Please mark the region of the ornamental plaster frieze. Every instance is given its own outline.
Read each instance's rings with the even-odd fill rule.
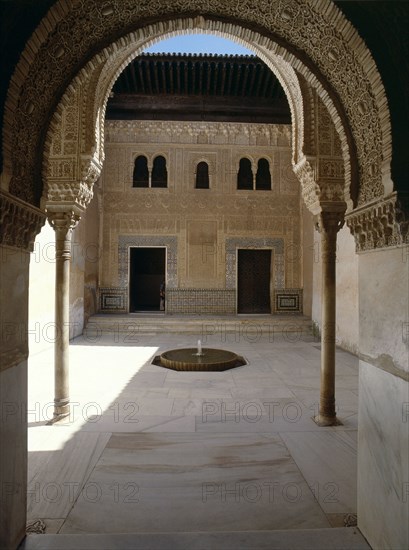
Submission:
[[[200,143],[202,138],[206,136],[208,144],[236,144],[239,137],[247,142],[256,144],[258,138],[263,138],[263,145],[279,145],[287,147],[291,146],[291,126],[283,125],[232,123],[192,122],[157,121],[110,121],[105,122],[105,135],[106,143],[120,143],[124,142],[135,143],[148,142],[161,143],[169,141],[171,143]]]
[[[409,220],[402,205],[399,201],[396,192],[387,197],[379,200],[370,204],[357,209],[346,215],[346,219],[347,225],[355,239],[357,252],[359,252],[391,246],[407,245],[409,241]]]
[[[187,213],[192,212],[206,213],[213,218],[216,210],[218,215],[235,215],[239,212],[242,214],[249,213],[268,217],[274,215],[299,216],[299,205],[298,198],[276,195],[267,197],[263,191],[261,196],[256,195],[261,191],[256,191],[239,196],[235,194],[222,194],[206,197],[201,194],[199,198],[197,193],[185,193],[177,196],[173,194],[165,196],[164,194],[144,193],[145,189],[136,189],[133,197],[130,193],[114,192],[105,192],[104,197],[104,211],[119,215],[130,212],[135,214],[149,211],[155,214],[168,214],[173,216],[181,212]]]
[[[5,192],[0,192],[0,245],[19,248],[29,252],[33,251],[34,242],[37,235],[40,231],[45,222],[45,214],[40,210]]]

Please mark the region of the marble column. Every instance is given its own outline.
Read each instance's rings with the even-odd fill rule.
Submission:
[[[336,425],[341,423],[337,420],[335,406],[335,355],[336,333],[336,257],[337,233],[344,224],[344,216],[342,212],[324,211],[319,214],[318,228],[321,234],[322,283],[321,323],[322,327],[321,334],[321,375],[320,400],[318,414],[315,419],[316,423],[321,426],[327,426]]]
[[[0,548],[16,548],[25,536],[26,524],[27,490],[27,369],[28,347],[28,294],[30,253],[36,235],[45,221],[45,215],[39,210],[0,190],[0,450]]]
[[[60,420],[70,414],[69,381],[69,340],[70,334],[69,311],[69,292],[72,231],[81,217],[73,211],[64,211],[60,212],[47,212],[49,222],[55,231],[56,239],[56,274],[55,297],[55,320],[54,371],[55,377],[54,414],[52,422]]]

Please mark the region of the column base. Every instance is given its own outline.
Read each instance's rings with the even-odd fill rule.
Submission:
[[[312,419],[318,426],[323,427],[332,426],[343,425],[343,423],[335,416],[327,416],[319,414],[316,416],[312,417]]]
[[[46,424],[50,425],[55,423],[65,418],[69,417],[71,412],[69,398],[55,401],[54,408],[54,413],[53,418]]]
[[[52,425],[64,419],[66,419],[70,417],[70,412],[63,414],[62,413],[58,414],[54,413],[54,415],[52,419],[48,421],[46,425]]]

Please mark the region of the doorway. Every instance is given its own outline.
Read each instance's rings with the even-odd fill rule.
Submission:
[[[238,276],[238,313],[257,314],[271,314],[270,292],[271,266],[271,250],[249,250],[238,250],[238,266],[237,270]]]
[[[163,281],[165,281],[166,269],[166,247],[154,247],[150,248],[140,247],[140,248],[130,248],[130,312],[145,311],[160,311],[160,288]]]

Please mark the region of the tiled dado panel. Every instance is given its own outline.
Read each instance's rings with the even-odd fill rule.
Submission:
[[[236,290],[210,289],[168,289],[166,293],[166,312],[172,314],[213,314],[234,315],[236,312]]]
[[[101,287],[99,289],[99,309],[101,312],[112,313],[125,313],[128,311],[127,298],[128,293],[126,288],[112,287],[109,288]]]
[[[303,309],[303,305],[302,301],[303,295],[303,289],[274,289],[274,313],[302,313]]]

